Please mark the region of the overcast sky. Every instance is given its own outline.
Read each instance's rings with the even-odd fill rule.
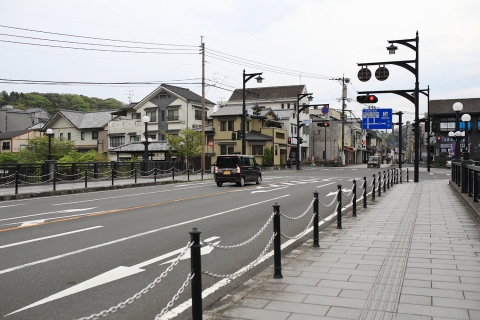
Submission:
[[[360,82],[356,76],[360,68],[356,63],[413,60],[416,52],[400,44],[396,55],[388,55],[388,40],[411,39],[419,32],[419,63],[420,89],[430,88],[430,99],[478,98],[480,94],[480,0],[397,1],[375,0],[245,0],[241,1],[223,0],[180,0],[172,1],[150,0],[68,0],[19,0],[11,1],[3,0],[0,9],[0,61],[1,79],[68,82],[109,83],[133,83],[128,85],[43,85],[0,83],[0,91],[73,93],[102,98],[113,98],[128,103],[130,98],[136,103],[163,82],[189,88],[200,95],[202,71],[200,48],[202,35],[206,50],[205,76],[207,83],[206,98],[216,103],[228,100],[233,89],[242,87],[242,71],[249,73],[263,72],[264,82],[258,85],[253,79],[247,83],[247,87],[305,84],[314,97],[313,103],[329,103],[331,108],[341,109],[341,84],[335,78],[349,78],[348,95],[352,100],[346,107],[361,118],[362,105],[356,102],[357,91],[414,89],[415,79],[412,73],[398,66],[389,65],[390,77],[382,82],[373,78],[367,82]],[[408,100],[393,94],[381,94],[376,106],[405,112],[404,119],[413,120],[414,106]],[[420,102],[420,113],[427,111],[427,98],[422,96]],[[373,66],[369,68],[374,73],[378,66]]]

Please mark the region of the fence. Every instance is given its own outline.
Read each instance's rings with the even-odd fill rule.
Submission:
[[[86,189],[89,182],[96,181],[111,181],[112,186],[118,181],[124,179],[133,179],[136,185],[140,179],[143,183],[148,179],[155,182],[159,179],[170,177],[174,180],[176,175],[179,176],[186,175],[188,180],[190,180],[190,174],[200,174],[203,181],[203,170],[196,171],[185,168],[184,163],[174,162],[152,162],[146,167],[146,171],[142,171],[142,162],[114,162],[93,163],[55,163],[52,173],[45,164],[0,164],[0,188],[15,188],[15,194],[19,194],[19,188],[26,186],[42,185],[51,184],[54,192],[58,183],[77,182],[83,183]]]
[[[468,197],[472,197],[474,202],[479,202],[480,192],[480,167],[478,162],[468,161],[469,160],[458,162],[452,161],[451,176],[451,180],[460,187],[461,193],[467,193]]]
[[[247,240],[235,245],[224,246],[201,240],[201,231],[195,227],[189,232],[190,240],[184,249],[159,277],[135,295],[113,307],[80,319],[85,320],[97,319],[113,313],[138,299],[166,277],[178,263],[189,249],[191,254],[191,272],[187,275],[185,280],[172,298],[155,318],[155,320],[160,320],[171,308],[187,286],[191,283],[191,307],[193,320],[201,320],[203,311],[202,306],[202,275],[217,278],[234,279],[242,275],[272,255],[270,248],[273,244],[274,271],[273,278],[278,279],[283,279],[281,261],[281,237],[295,241],[312,231],[313,247],[319,247],[319,226],[337,217],[337,229],[342,229],[342,212],[352,207],[352,216],[357,217],[357,202],[363,201],[363,207],[367,209],[367,197],[371,196],[373,202],[378,189],[378,196],[381,197],[381,188],[385,192],[396,184],[401,183],[404,176],[409,181],[408,169],[404,171],[400,169],[388,169],[378,173],[378,181],[375,174],[369,184],[364,176],[361,186],[357,188],[357,181],[353,179],[351,189],[342,189],[342,185],[337,185],[337,191],[333,200],[329,204],[320,202],[317,191],[313,192],[313,197],[309,202],[305,211],[296,217],[292,217],[282,213],[280,209],[281,205],[276,202],[273,206],[273,212],[260,230]],[[257,258],[235,272],[230,274],[218,274],[202,269],[201,254],[202,245],[226,250],[238,248],[250,244],[266,231],[268,227],[273,221],[273,230],[266,245]],[[304,217],[307,219],[305,228],[297,235],[286,235],[281,230],[281,218],[291,221],[298,221]],[[329,216],[322,218],[319,214],[319,205],[326,207],[335,206]],[[357,189],[361,190],[361,197],[357,198]],[[343,197],[351,198],[346,205]],[[308,214],[313,207],[313,213]]]

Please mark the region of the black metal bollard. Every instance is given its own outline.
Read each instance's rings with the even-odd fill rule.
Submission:
[[[205,179],[203,178],[204,172],[203,166],[201,169],[201,180]]]
[[[188,167],[187,170],[187,180],[190,181],[190,171]]]
[[[277,202],[273,206],[275,215],[274,216],[273,224],[275,236],[274,241],[274,274],[273,278],[278,279],[284,278],[283,277],[281,271],[281,241],[280,218],[280,206]]]
[[[363,178],[364,182],[363,183],[363,208],[367,208],[367,181],[365,175]]]
[[[202,320],[202,294],[201,261],[201,251],[200,236],[201,232],[195,227],[188,233],[190,233],[193,244],[190,249],[191,251],[191,273],[194,275],[191,281],[192,305],[192,320]]]
[[[353,217],[357,217],[356,209],[357,201],[356,191],[357,187],[356,185],[356,181],[357,180],[353,179],[353,202],[352,215]]]
[[[86,171],[85,169],[85,188],[87,188],[88,173],[87,169]]]
[[[406,172],[406,181],[409,182],[409,172],[407,167]]]
[[[111,184],[113,187],[114,183],[114,180],[115,170],[113,166],[112,165],[111,178],[112,176]]]
[[[381,175],[381,170],[378,175],[379,179],[378,188],[378,197],[381,197],[382,182]]]
[[[53,191],[56,191],[56,184],[57,176],[57,172],[58,171],[54,170],[53,175]]]
[[[386,172],[384,169],[383,174],[383,191],[385,194],[386,190],[386,180],[387,182],[386,176]]]
[[[394,183],[394,169],[392,169],[391,172],[391,177],[390,181],[391,183],[391,187],[393,187]]]
[[[390,169],[388,169],[387,172],[387,182],[386,180],[387,184],[387,189],[390,189]]]
[[[372,185],[373,183],[372,197],[372,201],[375,201],[376,185],[376,176],[377,175],[373,174],[373,181]]]
[[[337,209],[337,229],[342,229],[342,187],[340,183],[337,187],[338,187],[338,191],[337,202],[338,202]]]
[[[320,247],[319,242],[319,230],[318,226],[319,222],[319,216],[318,218],[319,212],[319,207],[318,192],[316,191],[313,193],[314,197],[314,201],[313,205],[314,217],[313,242],[313,247]]]
[[[402,184],[402,182],[403,170],[401,169],[399,169],[399,183]]]
[[[15,194],[18,194],[19,176],[19,175],[18,171],[15,171]]]
[[[172,180],[175,180],[175,169],[173,166],[172,171]]]
[[[136,185],[137,182],[137,168],[134,168],[134,181]]]
[[[157,176],[157,169],[158,171],[157,167],[157,163],[155,163],[154,172],[154,181],[156,184]]]

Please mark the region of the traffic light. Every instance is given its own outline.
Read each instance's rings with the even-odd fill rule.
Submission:
[[[302,144],[303,142],[303,138],[298,138],[299,140],[299,144]]]
[[[437,142],[440,142],[441,140],[441,136],[437,136]]]
[[[236,140],[237,138],[237,136],[235,132],[232,132],[231,136],[232,134],[231,138],[232,136],[232,140]]]
[[[240,140],[244,139],[243,138],[243,131],[239,130],[237,135],[237,139]]]
[[[290,143],[291,145],[291,137],[288,137],[287,141],[289,145]]]
[[[433,121],[431,127],[432,132],[439,132],[439,122],[437,121]]]
[[[317,126],[324,127],[328,127],[330,126],[329,122],[321,121],[323,122],[319,122],[318,121]]]
[[[362,103],[374,103],[378,102],[378,98],[376,96],[372,95],[365,95],[363,96],[357,96],[357,102]]]
[[[430,121],[427,119],[425,122],[424,131],[428,133],[429,131],[430,133]]]

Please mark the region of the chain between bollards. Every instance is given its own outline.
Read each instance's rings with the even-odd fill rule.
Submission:
[[[314,198],[313,209],[314,213],[314,217],[313,242],[313,247],[320,247],[319,242],[319,225],[318,227],[319,221],[319,216],[318,218],[319,212],[319,207],[318,192],[315,190],[314,194],[313,192]]]
[[[357,180],[353,179],[353,200],[352,207],[353,205],[352,212],[353,210],[352,215],[353,217],[357,217],[356,209],[357,203],[356,188],[357,190],[356,181]]]
[[[338,191],[337,202],[338,200],[337,209],[337,229],[342,229],[342,186],[340,183],[338,186],[337,184]]]
[[[275,235],[274,242],[274,274],[273,278],[279,279],[283,278],[281,271],[282,267],[281,266],[281,245],[280,214],[280,206],[277,202],[273,205],[274,211],[273,226]]]
[[[201,251],[200,236],[201,232],[198,228],[194,227],[190,232],[192,244],[191,249],[191,273],[194,275],[191,281],[192,307],[192,320],[202,320],[202,296],[201,261]]]
[[[363,208],[367,208],[367,181],[365,175],[363,178],[364,182],[363,183]]]

